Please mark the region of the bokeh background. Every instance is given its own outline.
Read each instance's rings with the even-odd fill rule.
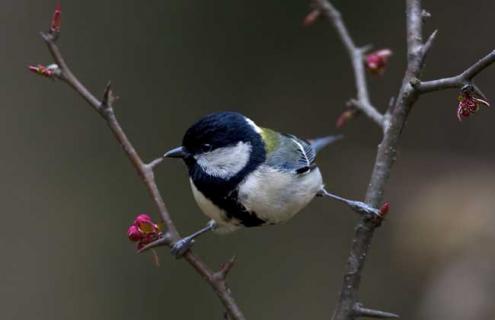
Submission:
[[[47,28],[55,0],[4,0],[0,2],[0,30],[1,164],[0,301],[1,319],[222,319],[223,310],[208,286],[183,261],[177,261],[160,249],[161,267],[154,266],[149,255],[138,256],[126,237],[126,228],[140,211],[157,214],[144,188],[104,124],[77,95],[64,85],[29,74],[27,64],[52,62],[37,32]],[[99,94],[109,79],[120,97],[116,110],[128,134],[147,160],[180,143],[184,130],[197,118],[212,111],[235,110],[247,114],[259,124],[306,137],[336,133],[334,121],[355,91],[349,60],[332,27],[322,21],[307,29],[300,26],[308,8],[307,1],[216,0],[208,1],[150,0],[63,0],[63,30],[59,43],[75,73],[93,90]],[[457,91],[451,90],[422,97],[415,107],[403,135],[399,156],[385,195],[393,210],[376,236],[363,277],[361,299],[368,305],[401,314],[403,319],[494,319],[495,229],[494,110],[485,110],[460,124],[455,117]],[[239,261],[230,277],[231,286],[248,319],[329,319],[342,281],[344,267],[357,216],[339,203],[318,199],[287,225],[241,231],[227,236],[208,235],[197,244],[194,250],[215,267],[236,253]],[[455,74],[494,48],[493,40],[495,1],[429,0],[423,4],[432,14],[425,27],[427,33],[439,28],[439,36],[428,59],[423,78],[428,79]],[[390,48],[395,52],[385,76],[369,78],[372,100],[382,110],[398,90],[405,63],[404,1],[338,1],[334,3],[340,8],[357,43]],[[381,132],[362,116],[342,130],[347,138],[321,154],[319,162],[330,190],[352,198],[363,198]],[[207,222],[193,202],[183,164],[168,160],[157,170],[158,181],[175,221],[182,232],[187,234]],[[489,97],[494,98],[495,69],[487,69],[476,81]]]

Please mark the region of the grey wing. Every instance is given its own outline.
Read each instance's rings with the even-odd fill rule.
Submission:
[[[300,174],[306,173],[315,167],[314,163],[316,156],[315,150],[308,141],[296,137],[288,134],[281,134],[278,147],[272,152],[267,155],[266,163],[270,166],[286,171],[291,171]]]

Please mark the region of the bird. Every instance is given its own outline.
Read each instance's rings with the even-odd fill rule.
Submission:
[[[172,149],[164,154],[162,158],[178,158],[183,160],[187,168],[193,196],[202,212],[210,219],[206,227],[176,242],[170,251],[177,257],[182,256],[192,245],[198,236],[209,231],[221,234],[232,232],[238,229],[278,224],[287,222],[305,207],[318,195],[329,196],[368,213],[376,213],[374,209],[361,202],[349,200],[332,194],[325,190],[321,172],[315,162],[317,153],[326,146],[342,138],[341,134],[309,140],[303,139],[293,135],[258,126],[255,122],[240,113],[226,111],[211,113],[201,118],[186,131],[181,146]]]

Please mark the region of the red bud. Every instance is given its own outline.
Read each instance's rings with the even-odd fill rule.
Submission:
[[[312,26],[318,19],[320,17],[321,13],[321,11],[317,10],[313,10],[307,14],[303,21],[303,26],[306,27]]]
[[[62,23],[61,17],[62,13],[60,1],[57,1],[52,17],[50,27],[50,32],[53,33],[59,33],[61,29],[61,21]]]
[[[336,128],[340,129],[344,127],[347,123],[357,115],[358,111],[355,109],[348,109],[344,111],[338,116],[338,117],[336,121]]]
[[[28,68],[32,72],[42,76],[48,77],[53,79],[55,76],[60,76],[61,71],[60,70],[58,66],[59,65],[53,64],[47,66],[39,64],[37,65],[29,65]]]
[[[390,206],[389,202],[386,202],[380,207],[379,212],[380,216],[383,218],[386,216],[390,208]]]
[[[139,241],[142,237],[142,235],[138,227],[134,225],[131,225],[128,229],[128,236],[129,240],[134,241],[134,242]]]
[[[389,59],[392,54],[392,50],[385,48],[387,49],[384,49],[378,50],[369,54],[365,57],[365,64],[367,68],[371,73],[376,74],[383,74],[387,65]]]

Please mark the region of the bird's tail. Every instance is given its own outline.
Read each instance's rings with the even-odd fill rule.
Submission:
[[[330,144],[342,139],[344,135],[333,135],[331,136],[321,137],[309,140],[311,146],[315,152],[316,153],[317,153],[325,147]]]

